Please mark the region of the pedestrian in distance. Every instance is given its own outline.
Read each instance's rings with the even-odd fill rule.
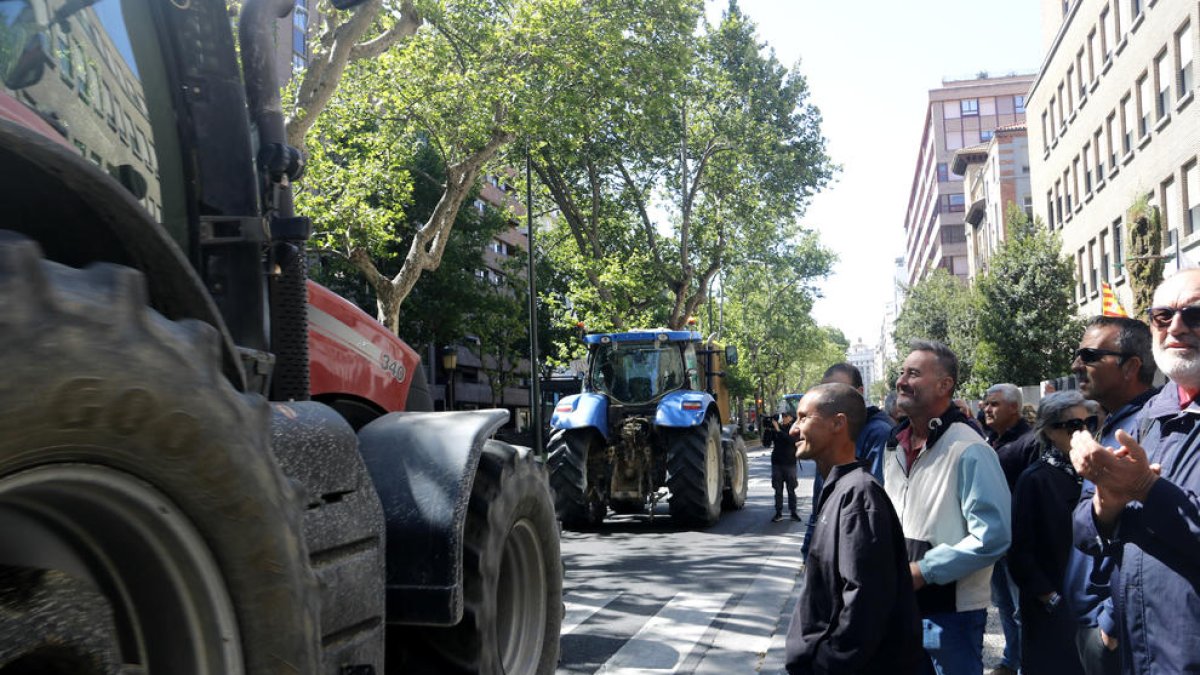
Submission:
[[[1098,422],[1088,409],[1083,395],[1077,391],[1064,391],[1051,394],[1041,400],[1035,425],[1039,458],[1019,476],[1013,498],[1013,543],[1006,557],[1011,575],[1019,590],[1021,625],[1021,672],[1027,675],[1084,675],[1076,644],[1077,622],[1074,610],[1069,604],[1065,585],[1071,556],[1073,512],[1080,495],[1081,479],[1069,461],[1071,434],[1077,431],[1096,432]]]
[[[856,458],[866,463],[871,474],[882,483],[882,461],[884,449],[895,423],[893,419],[881,409],[872,405],[866,405],[866,420],[855,441],[856,451]],[[852,387],[865,399],[863,378],[859,369],[851,363],[840,362],[832,365],[824,371],[822,383],[841,383]],[[815,508],[810,514],[802,549],[802,556],[806,556],[809,548],[816,515]],[[823,477],[819,473],[814,477],[812,503],[816,505],[823,486]]]
[[[779,419],[769,418],[764,426],[764,445],[770,444],[772,448],[771,461],[771,478],[774,495],[775,512],[771,522],[779,522],[783,520],[783,491],[787,490],[787,500],[790,516],[793,521],[802,521],[797,509],[796,490],[798,483],[797,460],[795,454],[795,446],[788,433],[794,419],[791,411],[785,410],[780,415]]]
[[[1105,446],[1083,432],[1072,437],[1071,459],[1077,471],[1094,485],[1084,487],[1074,514],[1074,543],[1094,559],[1089,581],[1095,585],[1107,585],[1119,620],[1119,648],[1123,674],[1200,673],[1200,433],[1200,271],[1193,269],[1179,272],[1158,285],[1148,314],[1154,359],[1169,381],[1143,405],[1135,433],[1115,431],[1116,446]]]
[[[958,359],[952,350],[937,341],[913,340],[896,383],[899,406],[909,417],[894,430],[884,457],[884,487],[897,512],[907,539],[911,576],[923,622],[923,642],[931,662],[925,671],[944,675],[982,675],[982,647],[993,565],[1009,547],[1011,496],[996,454],[951,400],[958,380]]]
[[[1080,391],[1089,401],[1098,404],[1105,414],[1099,432],[1099,443],[1106,447],[1119,447],[1115,433],[1120,430],[1132,435],[1137,432],[1140,413],[1147,401],[1160,391],[1153,384],[1156,368],[1152,353],[1150,329],[1144,322],[1128,317],[1095,316],[1086,326],[1071,364]],[[1120,631],[1111,598],[1104,592],[1108,586],[1094,586],[1087,581],[1092,568],[1092,559],[1073,547],[1065,582],[1068,605],[1074,610],[1078,624],[1076,642],[1082,666],[1087,675],[1117,675],[1120,671],[1120,658],[1117,651]],[[1084,482],[1083,490],[1095,490],[1090,483]]]
[[[789,674],[884,673],[903,675],[916,672],[923,655],[921,648],[921,629],[909,570],[903,529],[888,497],[863,460],[856,458],[856,440],[866,420],[866,406],[860,393],[846,384],[830,383],[811,388],[800,401],[796,421],[792,428],[796,457],[813,461],[825,482],[816,509],[819,513],[800,590],[786,638],[786,667]]]

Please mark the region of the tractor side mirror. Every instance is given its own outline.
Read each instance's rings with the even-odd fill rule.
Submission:
[[[727,365],[736,365],[738,362],[738,355],[736,347],[737,346],[731,345],[725,347],[725,360]]]
[[[9,0],[0,4],[0,72],[5,87],[11,90],[19,90],[33,85],[41,80],[50,57],[48,42],[40,27],[36,11],[29,3]]]

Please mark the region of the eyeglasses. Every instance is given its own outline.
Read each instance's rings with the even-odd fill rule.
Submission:
[[[1054,429],[1067,430],[1072,433],[1086,429],[1090,433],[1094,433],[1098,425],[1098,419],[1094,415],[1083,419],[1076,418],[1050,423],[1048,426]]]
[[[1074,355],[1074,359],[1078,359],[1085,364],[1091,364],[1099,361],[1106,356],[1115,356],[1120,357],[1121,362],[1133,354],[1097,348],[1080,348],[1075,351]]]
[[[1200,306],[1187,306],[1185,307],[1152,307],[1147,311],[1150,323],[1158,329],[1167,329],[1178,312],[1183,322],[1189,329],[1200,329]]]

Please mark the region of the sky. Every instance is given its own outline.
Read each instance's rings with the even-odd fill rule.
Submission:
[[[812,311],[817,323],[838,327],[853,344],[861,338],[869,347],[877,344],[886,306],[893,298],[895,259],[904,254],[904,219],[930,91],[941,86],[942,79],[968,79],[983,70],[998,76],[1011,72],[1037,72],[1042,56],[1039,0],[737,0],[742,10],[757,24],[760,40],[767,43],[784,66],[797,66],[808,82],[812,102],[820,109],[828,153],[841,170],[831,185],[815,197],[798,225],[818,232],[824,244],[839,256],[833,275],[820,285],[822,295]],[[709,20],[718,20],[729,0],[708,0]]]

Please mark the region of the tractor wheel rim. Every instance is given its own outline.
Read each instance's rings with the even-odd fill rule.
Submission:
[[[94,586],[114,618],[113,652],[127,664],[141,664],[147,672],[242,674],[241,638],[230,594],[212,552],[190,518],[160,491],[129,473],[94,464],[57,464],[28,469],[0,479],[0,529],[9,541],[21,542],[19,547],[0,546],[0,564],[64,574]]]
[[[523,675],[536,673],[545,641],[547,574],[542,546],[534,523],[527,519],[521,519],[514,525],[505,541],[497,589],[497,638],[504,674]]]
[[[719,496],[721,489],[721,478],[719,470],[720,466],[719,459],[719,448],[717,442],[710,433],[706,442],[706,456],[705,460],[707,496],[709,503],[713,503]]]

